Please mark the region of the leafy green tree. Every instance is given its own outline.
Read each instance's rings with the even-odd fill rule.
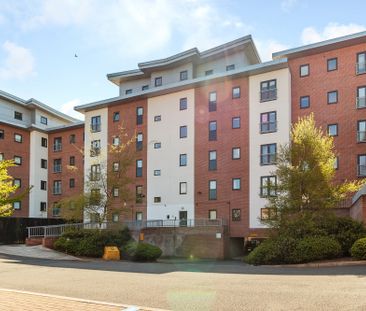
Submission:
[[[0,217],[4,217],[9,216],[13,213],[12,203],[17,199],[11,198],[11,195],[16,191],[18,187],[13,184],[13,179],[8,173],[8,168],[15,166],[14,162],[11,160],[2,160],[0,163]]]

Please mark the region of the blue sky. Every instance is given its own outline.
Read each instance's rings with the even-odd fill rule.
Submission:
[[[25,99],[33,97],[57,109],[74,116],[73,106],[113,97],[118,95],[118,87],[106,80],[106,74],[136,68],[137,63],[171,55],[196,46],[201,50],[215,46],[251,33],[263,60],[269,60],[272,52],[294,47],[356,32],[366,30],[366,0],[356,0],[351,1],[275,0],[260,1],[234,0],[209,1],[205,0],[66,0],[0,0],[0,89]]]

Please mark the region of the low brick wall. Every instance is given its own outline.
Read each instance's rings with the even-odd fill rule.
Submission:
[[[145,242],[155,245],[161,248],[163,252],[163,256],[189,257],[215,259],[223,259],[227,257],[228,236],[225,228],[221,227],[178,227],[174,228],[145,228],[140,232],[143,233]],[[140,231],[139,232],[133,232],[134,239],[138,239]]]
[[[31,246],[42,245],[42,240],[44,239],[40,237],[38,238],[26,238],[25,242],[26,246]]]
[[[26,238],[25,244],[28,246],[32,246],[41,245],[45,247],[53,249],[54,247],[54,243],[57,239],[59,237],[50,237],[44,238],[39,237],[35,238]]]

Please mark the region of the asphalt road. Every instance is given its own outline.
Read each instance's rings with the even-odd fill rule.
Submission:
[[[238,262],[204,262],[194,263],[175,261],[167,263],[150,263],[110,262],[96,261],[84,262],[60,261],[19,257],[8,257],[0,254],[0,287],[43,293],[133,305],[138,305],[175,310],[316,310],[366,310],[366,266],[315,268],[292,268],[254,267]]]

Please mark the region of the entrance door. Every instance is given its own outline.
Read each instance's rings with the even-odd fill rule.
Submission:
[[[180,211],[179,214],[180,226],[185,227],[187,226],[187,211]]]

